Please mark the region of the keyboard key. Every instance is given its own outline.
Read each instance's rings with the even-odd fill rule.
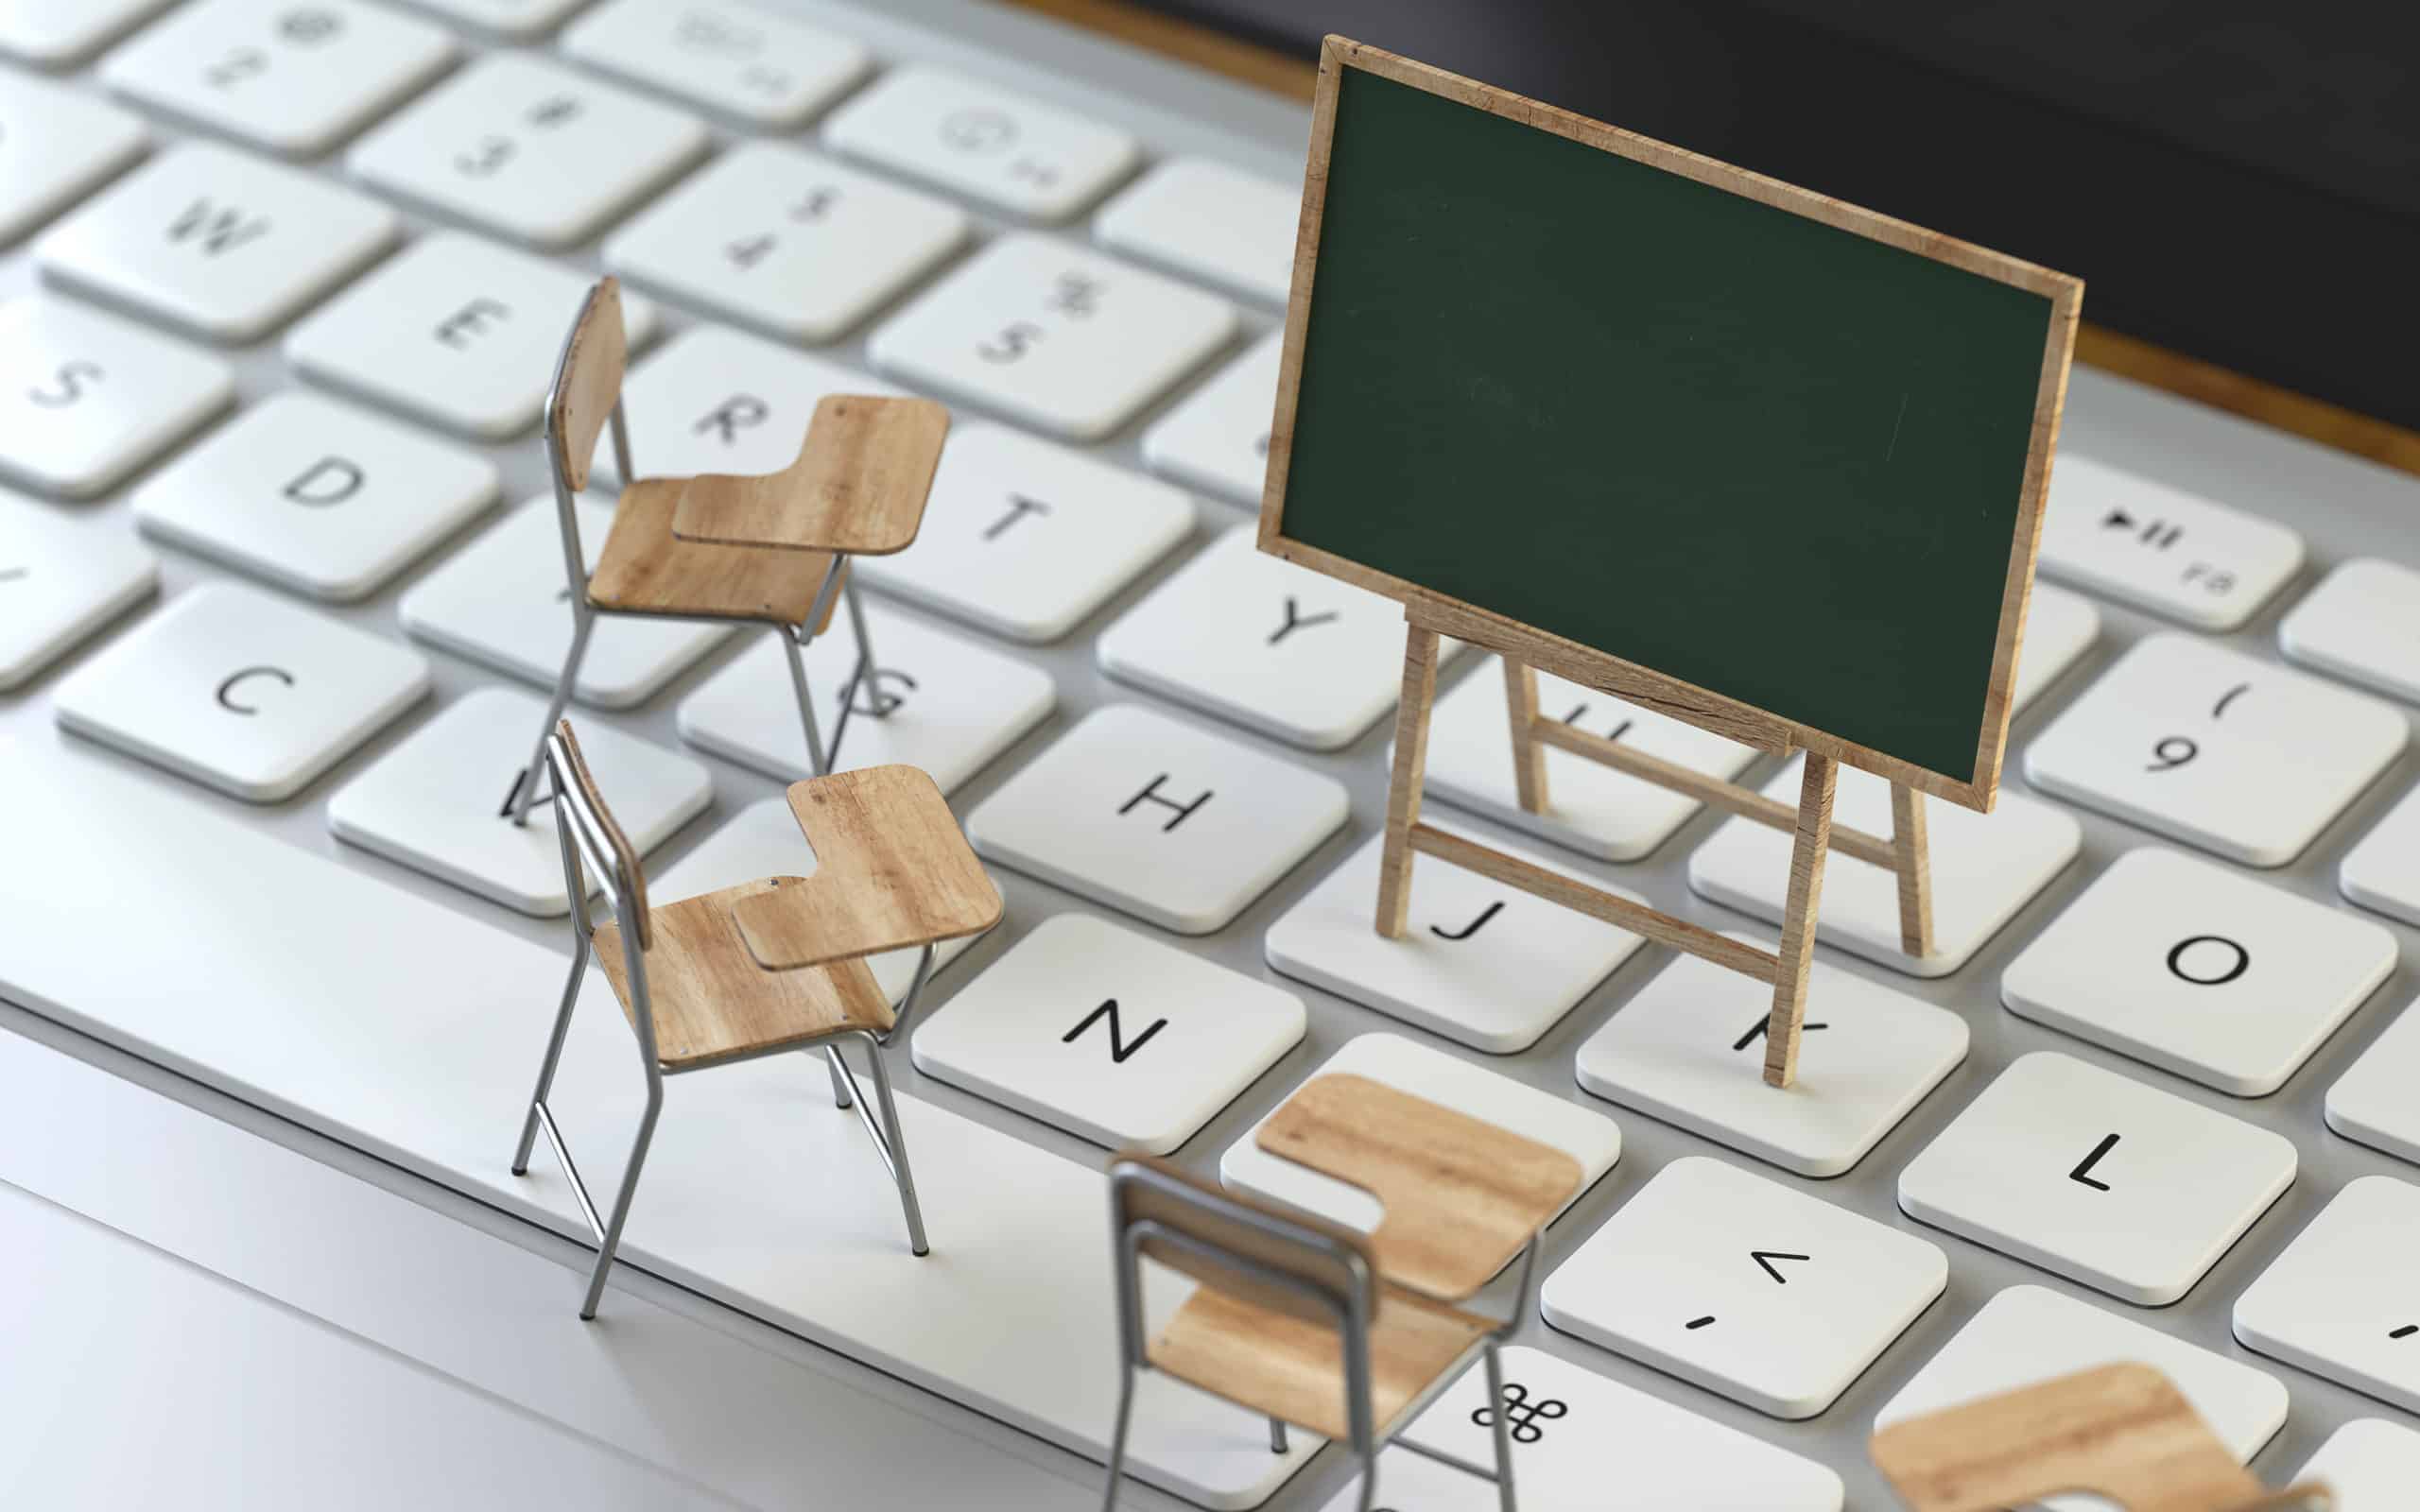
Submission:
[[[2420,1485],[2420,1432],[2378,1418],[2357,1419],[2341,1426],[2289,1482],[2325,1481],[2336,1495],[2336,1512],[2400,1512],[2413,1485]]]
[[[796,462],[819,400],[831,393],[896,394],[894,387],[759,336],[723,327],[701,325],[690,327],[631,370],[622,389],[633,463],[641,476],[680,476],[712,472],[746,475],[782,471]],[[602,474],[617,475],[609,438],[600,436],[596,461]]]
[[[2162,847],[2126,851],[2011,963],[2002,977],[2002,997],[2010,1010],[2237,1096],[2256,1098],[2276,1091],[2385,979],[2396,964],[2397,945],[2388,929]]]
[[[2420,1317],[2411,1287],[2411,1257],[2420,1250],[2420,1186],[2383,1176],[2365,1176],[2348,1182],[2237,1300],[2232,1320],[2237,1338],[2256,1350],[2416,1413],[2420,1409]]]
[[[142,123],[127,112],[86,94],[43,80],[12,73],[0,77],[0,245],[9,245],[119,171],[142,153],[147,135]],[[0,40],[13,19],[21,25],[26,8],[21,5],[0,16]]]
[[[367,596],[489,507],[497,496],[497,470],[484,456],[437,442],[365,411],[308,393],[289,390],[257,404],[147,480],[132,495],[135,511],[147,533],[233,563],[298,592],[338,603]]]
[[[833,341],[932,270],[966,239],[969,223],[963,212],[939,200],[788,146],[759,143],[736,147],[666,195],[607,241],[607,266],[643,284],[796,341],[818,344]],[[654,14],[656,0],[636,0]]]
[[[0,962],[0,995],[165,1064],[569,1239],[586,1234],[564,1181],[542,1155],[524,1178],[510,1176],[494,1110],[509,1141],[564,980],[565,926],[513,930],[329,858],[58,738],[5,741],[0,832],[45,864],[0,868],[0,916],[12,921]],[[1098,1464],[1119,1391],[1099,1160],[1075,1160],[901,1091],[897,1100],[935,1247],[920,1261],[900,1241],[899,1194],[852,1111],[836,1108],[817,1068],[782,1055],[674,1081],[624,1247],[632,1262],[876,1368],[911,1376],[973,1411],[1015,1423]],[[632,1394],[630,1367],[683,1352],[651,1333],[647,1299],[626,1294],[604,1314],[613,1343],[571,1318],[566,1270],[447,1294],[456,1308],[436,1306],[424,1249],[389,1267],[401,1287],[360,1285],[364,1271],[265,1223],[243,1227],[216,1204],[185,1204],[255,1254],[316,1264],[339,1322],[425,1361],[410,1341],[442,1326],[445,1352],[483,1363],[463,1377],[540,1411],[570,1392],[611,1408],[572,1424],[641,1454],[665,1441],[769,1470],[743,1485],[700,1470],[682,1489],[720,1483],[735,1499],[797,1500],[787,1463],[732,1450],[734,1425],[671,1369]],[[1269,1452],[1264,1419],[1168,1379],[1138,1383],[1131,1463],[1142,1478],[1202,1505],[1259,1506],[1322,1447],[1307,1434],[1284,1456]],[[589,1155],[592,1179],[608,1180],[642,1108],[630,1030],[600,974],[591,972],[552,1102],[572,1150]],[[623,740],[600,724],[582,738],[608,798],[635,839],[643,774],[605,754]],[[525,757],[539,702],[491,689],[508,706],[475,769]],[[480,830],[527,841],[533,873],[562,874],[544,807],[527,829],[482,821]],[[24,1075],[9,1074],[0,1109],[11,1153],[32,1151]],[[514,1349],[525,1329],[584,1365],[546,1378],[543,1349]],[[500,1359],[536,1372],[518,1394],[485,1364]],[[49,1143],[81,1157],[105,1144],[66,1121],[80,1136]],[[464,1328],[462,1307],[490,1309],[499,1328]]]
[[[1388,940],[1373,927],[1384,835],[1373,835],[1270,926],[1264,938],[1268,964],[1282,972],[1481,1051],[1511,1055],[1530,1046],[1640,947],[1640,936],[1496,883],[1441,859],[1422,855],[1413,868],[1409,929],[1401,939]],[[1564,875],[1578,875],[1534,852],[1512,849],[1509,853]]]
[[[1542,1314],[1550,1325],[1777,1418],[1801,1420],[1824,1412],[1945,1289],[1949,1265],[1939,1246],[1711,1158],[1686,1157],[1668,1164],[1553,1272],[1541,1290]]]
[[[2420,787],[2406,795],[2347,851],[2339,868],[2339,886],[2345,897],[2359,904],[2412,924],[2420,924]]]
[[[2248,865],[2273,868],[2291,860],[2401,753],[2409,735],[2404,715],[2392,707],[2221,646],[2173,633],[2141,640],[2031,743],[2026,757],[2026,775],[2036,787]]]
[[[1513,1477],[1523,1506],[1537,1509],[1690,1509],[1694,1512],[1841,1512],[1843,1484],[1832,1469],[1534,1348],[1514,1345],[1501,1350],[1504,1400],[1491,1410],[1483,1369],[1474,1366],[1415,1420],[1403,1436],[1480,1466],[1494,1466],[1493,1409],[1510,1413]],[[1472,1512],[1495,1493],[1465,1471],[1396,1444],[1378,1455],[1378,1504],[1393,1512]],[[1353,1512],[1360,1503],[1358,1480],[1349,1480],[1322,1512]],[[1618,1469],[1608,1468],[1608,1446],[1619,1445]]]
[[[1133,705],[1109,705],[1098,709],[1003,783],[967,817],[967,830],[980,854],[1180,934],[1205,935],[1223,927],[1344,823],[1349,809],[1345,790],[1334,780]]]
[[[1293,995],[1089,915],[1065,912],[1047,919],[999,958],[912,1033],[913,1057],[918,1070],[1108,1147],[1170,1154],[1302,1040],[1307,1021],[1304,1004]]]
[[[315,157],[342,142],[421,87],[454,58],[454,46],[442,28],[356,0],[314,0],[307,8],[284,0],[203,0],[183,7],[104,60],[100,74],[112,88],[182,117],[290,157]]]
[[[326,807],[329,828],[337,838],[525,914],[555,918],[569,909],[551,801],[533,806],[527,826],[513,826],[503,806],[529,753],[545,709],[541,699],[515,690],[490,685],[457,699],[331,796]],[[690,759],[625,735],[610,724],[571,716],[598,785],[631,845],[644,856],[710,805],[712,783],[706,769]]]
[[[1186,158],[1162,163],[1103,208],[1094,222],[1095,235],[1103,245],[1270,304],[1283,305],[1289,295],[1301,198],[1300,186],[1263,180],[1210,160]]]
[[[869,605],[866,611],[878,666],[857,692],[834,765],[843,769],[901,763],[925,770],[944,792],[953,791],[1050,714],[1057,696],[1051,678],[1038,668],[883,606]],[[769,636],[758,635],[751,646],[680,703],[677,722],[682,739],[717,755],[788,782],[810,776],[806,747],[784,655]],[[805,648],[804,665],[822,739],[829,747],[840,726],[841,700],[859,660],[854,626],[846,614],[837,614],[831,627]]]
[[[1262,498],[1283,336],[1282,331],[1272,331],[1146,432],[1141,442],[1146,463],[1156,472],[1236,503],[1257,508]]]
[[[1509,738],[1509,720],[1501,662],[1490,656],[1442,696],[1432,709],[1426,794],[1603,861],[1637,861],[1655,850],[1702,807],[1697,801],[1557,747],[1545,750],[1549,798],[1544,814],[1532,815],[1519,806]],[[1737,779],[1759,755],[1753,748],[1542,672],[1538,676],[1541,713],[1717,778]]]
[[[1097,644],[1098,664],[1109,676],[1186,703],[1301,747],[1330,751],[1350,745],[1395,707],[1402,679],[1405,619],[1397,603],[1258,551],[1252,525],[1230,529],[1102,631]]]
[[[420,8],[514,40],[527,40],[541,35],[584,6],[590,0],[407,0]]]
[[[2248,1462],[2283,1426],[2289,1407],[2288,1390],[2276,1378],[2244,1362],[2186,1341],[2170,1332],[2118,1315],[2038,1285],[2017,1285],[1995,1294],[1876,1416],[1877,1429],[1959,1404],[2105,1365],[2137,1360],[2166,1374],[2238,1458]],[[2107,1512],[2108,1503],[2086,1495],[2053,1498],[2043,1503],[2053,1512]]]
[[[1612,1119],[1558,1095],[1526,1085],[1453,1055],[1391,1033],[1370,1033],[1348,1040],[1303,1080],[1328,1074],[1354,1074],[1440,1105],[1564,1152],[1581,1165],[1583,1181],[1561,1211],[1565,1211],[1618,1161],[1622,1143],[1621,1131]],[[1366,1231],[1378,1227],[1383,1208],[1370,1192],[1258,1148],[1256,1123],[1223,1150],[1218,1173],[1225,1186]]]
[[[560,44],[568,56],[683,96],[702,108],[730,114],[756,127],[775,129],[801,126],[865,75],[871,60],[866,47],[855,41],[748,5],[699,0],[669,8],[658,0],[610,0],[566,29]]]
[[[2012,719],[2021,713],[2047,688],[2055,683],[2099,638],[2101,626],[2100,610],[2087,598],[2038,581],[2031,594],[2020,662],[2011,705]]]
[[[2013,1061],[1900,1175],[1899,1204],[1910,1215],[2142,1306],[2160,1307],[2180,1299],[2293,1181],[2298,1158],[2290,1141],[2195,1103],[2062,1054],[2036,1052]]]
[[[38,67],[54,68],[78,61],[165,7],[170,0],[13,0],[0,10],[0,53]]]
[[[1058,640],[1192,534],[1196,512],[1192,500],[1178,490],[997,424],[954,423],[944,446],[917,541],[898,556],[856,558],[851,567],[865,582],[1010,639],[1037,644]]]
[[[485,439],[505,439],[528,430],[537,422],[570,324],[590,288],[589,281],[569,267],[460,233],[441,232],[422,237],[294,328],[283,344],[286,358],[309,375],[458,432]],[[648,301],[625,295],[625,323],[633,348],[642,345],[654,325],[654,308]]]
[[[2056,460],[2042,534],[2039,563],[2045,572],[2201,629],[2220,632],[2239,627],[2301,568],[2305,543],[2291,529],[2165,484],[2065,451]]]
[[[55,228],[40,243],[36,252],[47,277],[165,319],[208,338],[232,343],[252,341],[286,320],[389,247],[399,234],[399,217],[383,206],[325,180],[215,145],[188,142],[146,164]]]
[[[253,803],[275,803],[291,797],[429,692],[427,663],[409,650],[250,588],[210,583],[190,591],[89,661],[58,687],[54,707],[61,726]]]
[[[1101,440],[1231,339],[1237,323],[1229,305],[1184,285],[1038,236],[1012,233],[993,243],[873,332],[868,350],[876,367],[895,377],[959,395],[1066,439]]]
[[[1827,857],[1818,940],[1896,971],[1927,979],[1954,973],[2076,858],[2081,847],[2081,827],[2073,816],[2051,805],[2003,789],[1994,814],[1985,815],[1947,802],[1927,799],[1934,924],[1933,954],[1918,960],[1902,950],[1895,873],[1835,850]],[[1781,926],[1794,835],[1740,817],[1726,822],[1689,857],[1689,885],[1701,896]],[[1834,805],[1836,823],[1886,838],[1893,832],[1889,782],[1863,771],[1842,768]],[[1796,808],[1802,788],[1801,763],[1794,759],[1763,786],[1764,795]]]
[[[499,52],[470,66],[361,141],[348,155],[348,169],[381,188],[539,248],[559,249],[588,239],[610,219],[706,151],[706,129],[695,117],[534,57]]]
[[[2420,1100],[2413,1097],[2412,1089],[2420,1084],[2420,1012],[2408,1005],[2394,1018],[2325,1094],[2325,1121],[2337,1133],[2420,1164]]]
[[[227,406],[234,395],[232,370],[220,360],[139,326],[55,297],[28,296],[0,305],[0,474],[44,491],[72,498],[95,497]]]
[[[398,601],[398,617],[406,631],[417,639],[552,691],[574,633],[556,507],[551,494],[526,501],[413,584]],[[636,708],[734,632],[729,624],[609,614],[596,621],[574,690],[579,703],[609,709]],[[584,558],[593,572],[612,524],[613,503],[593,493],[580,499],[578,510]],[[534,715],[527,737],[534,742],[538,727]]]
[[[1760,1079],[1772,995],[1770,986],[1694,956],[1680,955],[1637,990],[1577,1052],[1576,1076],[1585,1090],[1805,1177],[1829,1179],[1852,1169],[1963,1060],[1970,1046],[1963,1018],[1817,959],[1812,970],[1797,1079],[1789,1090],[1769,1089]],[[1734,935],[1767,949],[1770,940]]]
[[[2420,572],[2375,558],[2343,561],[2315,589],[2283,617],[2278,629],[2279,645],[2292,660],[2410,702],[2420,702]]]
[[[835,112],[824,126],[823,140],[843,153],[972,197],[999,210],[1039,221],[1058,221],[1083,208],[1132,169],[1141,152],[1133,138],[1121,130],[937,67],[899,67]]]
[[[22,496],[0,493],[0,693],[22,686],[59,657],[153,593],[158,578],[155,559],[114,521],[78,519]]]
[[[683,854],[676,864],[648,877],[649,899],[657,906],[774,876],[804,876],[812,873],[818,864],[785,798],[775,796],[750,804]],[[895,1005],[907,995],[921,952],[912,948],[883,953],[866,959],[878,987]],[[960,936],[937,945],[933,970],[936,978],[980,936]]]

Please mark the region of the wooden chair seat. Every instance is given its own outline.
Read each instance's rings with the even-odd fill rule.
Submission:
[[[1348,1438],[1341,1337],[1338,1331],[1248,1302],[1205,1286],[1192,1294],[1146,1349],[1152,1366],[1235,1403],[1340,1440]],[[1389,1286],[1374,1310],[1370,1337],[1373,1425],[1381,1437],[1409,1404],[1498,1325],[1492,1320]]]
[[[887,1035],[894,1021],[893,1010],[862,958],[792,971],[764,971],[750,957],[731,913],[735,902],[768,889],[760,881],[653,908],[648,918],[653,944],[645,954],[661,1066],[667,1072],[686,1071],[804,1043],[851,1029]],[[632,1013],[618,922],[598,927],[594,937],[596,958],[627,1013]]]
[[[796,627],[807,620],[831,558],[826,553],[713,544],[683,540],[672,532],[673,513],[683,494],[698,479],[644,478],[624,489],[586,595],[592,607],[610,611],[743,618]],[[810,633],[821,634],[828,626],[839,596],[837,592]]]

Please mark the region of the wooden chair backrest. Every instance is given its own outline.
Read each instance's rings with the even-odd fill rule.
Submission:
[[[627,365],[628,342],[617,279],[607,275],[588,293],[563,349],[547,407],[545,430],[556,469],[573,492],[587,488],[596,444],[619,401]]]
[[[652,949],[651,921],[644,874],[635,850],[606,804],[588,767],[568,718],[560,722],[547,746],[551,780],[555,787],[557,823],[566,827],[565,845],[573,844],[572,833],[577,833],[587,852],[604,863],[610,873],[602,879],[615,898],[617,916],[643,951]]]
[[[1184,1274],[1224,1296],[1331,1329],[1357,1289],[1373,1318],[1377,1307],[1376,1269],[1363,1236],[1337,1225],[1287,1211],[1201,1180],[1160,1159],[1128,1152],[1114,1159],[1110,1166],[1114,1229],[1120,1240],[1134,1224],[1149,1222],[1205,1247],[1210,1253],[1148,1237],[1137,1246],[1141,1255]],[[1253,1265],[1302,1283],[1300,1288],[1266,1279]]]
[[[1912,1512],[1989,1512],[2025,1506],[2059,1493],[2084,1492],[2105,1497],[2132,1512],[2242,1512],[2275,1503],[2165,1375],[2145,1364],[2122,1363],[2097,1367],[1893,1424],[1873,1435],[1871,1456]]]

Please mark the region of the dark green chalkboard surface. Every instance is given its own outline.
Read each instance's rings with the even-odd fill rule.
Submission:
[[[1263,544],[1410,600],[1426,594],[1499,615],[1789,722],[1806,746],[1982,808],[1996,787],[2021,615],[2080,286],[2072,281],[1571,117],[1512,114],[1347,63],[1336,89],[1322,183],[1314,142],[1308,278],[1298,268]]]

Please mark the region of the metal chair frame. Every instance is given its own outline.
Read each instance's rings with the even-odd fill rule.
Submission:
[[[713,1062],[711,1067],[665,1069],[659,1057],[647,970],[642,889],[608,834],[608,827],[573,776],[573,764],[561,732],[550,732],[542,748],[557,799],[559,833],[576,949],[510,1170],[525,1177],[537,1137],[543,1132],[573,1192],[579,1211],[599,1247],[579,1316],[595,1319],[661,1111],[665,1078],[684,1069],[712,1069],[779,1053],[822,1051],[838,1107],[855,1109],[897,1188],[913,1254],[925,1257],[929,1247],[882,1051],[907,1028],[935,962],[936,945],[924,945],[911,983],[888,1033],[851,1027]],[[631,1021],[648,1088],[647,1102],[610,1215],[601,1218],[556,1123],[547,1101],[592,953],[596,927],[589,909],[586,872],[593,868],[619,927],[630,998]],[[863,1042],[871,1064],[878,1122],[838,1045],[853,1039]]]
[[[1350,1446],[1362,1464],[1358,1512],[1372,1512],[1375,1497],[1377,1452],[1392,1443],[1496,1486],[1500,1512],[1516,1512],[1509,1422],[1502,1407],[1501,1349],[1533,1307],[1541,1233],[1533,1234],[1522,1254],[1516,1298],[1505,1321],[1475,1341],[1385,1424],[1374,1424],[1369,1342],[1380,1281],[1363,1253],[1328,1233],[1219,1192],[1197,1187],[1139,1161],[1118,1160],[1109,1169],[1118,1327],[1122,1372],[1116,1417],[1108,1453],[1104,1512],[1115,1510],[1137,1375],[1150,1367],[1142,1318],[1140,1262],[1146,1243],[1166,1245],[1326,1306],[1341,1339]],[[1330,1288],[1149,1218],[1130,1219],[1125,1194],[1138,1185],[1338,1268],[1351,1279],[1343,1288]],[[1397,1435],[1464,1373],[1475,1354],[1482,1361],[1493,1417],[1494,1469]],[[1269,1418],[1270,1449],[1282,1454],[1288,1448],[1286,1421]]]
[[[765,626],[783,646],[804,732],[812,776],[827,775],[838,757],[859,691],[875,669],[873,642],[854,575],[846,573],[846,556],[834,552],[804,624]],[[546,742],[572,701],[577,679],[597,616],[606,614],[743,626],[766,624],[760,617],[599,609],[588,600],[589,577],[577,506],[579,494],[564,473],[563,395],[576,341],[588,309],[584,302],[560,354],[546,402],[544,433],[574,624],[573,637],[528,763],[521,771],[504,807],[515,827],[524,827],[538,794],[538,779]],[[802,652],[829,614],[836,591],[841,594],[856,640],[857,658],[840,697],[838,713],[829,747],[822,741],[809,689]],[[617,473],[625,488],[636,480],[622,395],[618,383],[609,423]],[[878,700],[869,713],[879,719],[886,713]]]

